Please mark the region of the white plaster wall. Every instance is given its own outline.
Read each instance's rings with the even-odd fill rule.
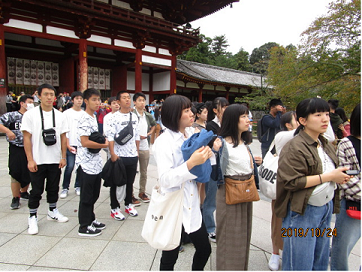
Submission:
[[[156,72],[153,76],[153,92],[162,91],[170,90],[170,73],[168,70],[167,72],[157,73]]]

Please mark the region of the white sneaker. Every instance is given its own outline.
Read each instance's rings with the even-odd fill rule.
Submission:
[[[280,256],[275,254],[272,254],[272,255],[269,261],[268,265],[270,270],[274,271],[278,271],[279,269],[279,260]]]
[[[34,215],[28,218],[28,233],[32,235],[34,235],[38,233],[38,230],[37,217]]]
[[[117,209],[111,209],[111,217],[115,219],[116,220],[121,221],[125,219],[125,216],[121,213],[120,208],[115,208]]]
[[[62,199],[67,197],[68,195],[68,189],[63,189],[60,194],[60,198],[62,198]]]
[[[63,216],[56,207],[53,211],[48,210],[47,220],[52,220],[63,223],[68,221],[69,220],[68,217]]]
[[[133,204],[129,204],[129,205],[125,207],[125,212],[129,214],[130,216],[134,217],[138,215],[137,211],[135,210],[137,209],[135,209]]]
[[[80,196],[80,187],[76,187],[75,190],[76,195],[79,196]]]

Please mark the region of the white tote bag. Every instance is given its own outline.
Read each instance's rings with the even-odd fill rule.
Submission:
[[[145,219],[142,231],[142,237],[148,242],[150,246],[156,249],[167,250],[172,250],[179,246],[181,237],[183,214],[184,184],[183,184],[180,190],[168,193],[160,193],[160,185],[155,185],[152,190],[151,199]]]
[[[258,170],[259,176],[259,183],[260,189],[263,195],[274,200],[276,199],[276,183],[278,164],[278,159],[279,157],[275,154],[274,156],[271,151],[275,145],[273,141],[268,151],[263,160],[263,162],[260,166]]]

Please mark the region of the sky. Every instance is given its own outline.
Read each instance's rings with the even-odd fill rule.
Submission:
[[[328,5],[332,0],[241,0],[232,4],[232,8],[229,6],[210,15],[190,23],[193,29],[200,27],[200,33],[211,38],[225,34],[229,45],[227,51],[235,54],[242,48],[251,54],[253,49],[259,47],[268,42],[275,42],[283,46],[300,44],[301,33],[308,28],[315,19],[323,15],[327,15]]]

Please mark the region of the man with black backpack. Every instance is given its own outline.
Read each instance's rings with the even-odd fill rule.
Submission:
[[[282,101],[279,99],[272,99],[269,103],[269,114],[263,116],[261,120],[258,123],[258,138],[261,143],[262,157],[264,158],[275,136],[280,130],[280,120],[281,116],[285,111]]]

